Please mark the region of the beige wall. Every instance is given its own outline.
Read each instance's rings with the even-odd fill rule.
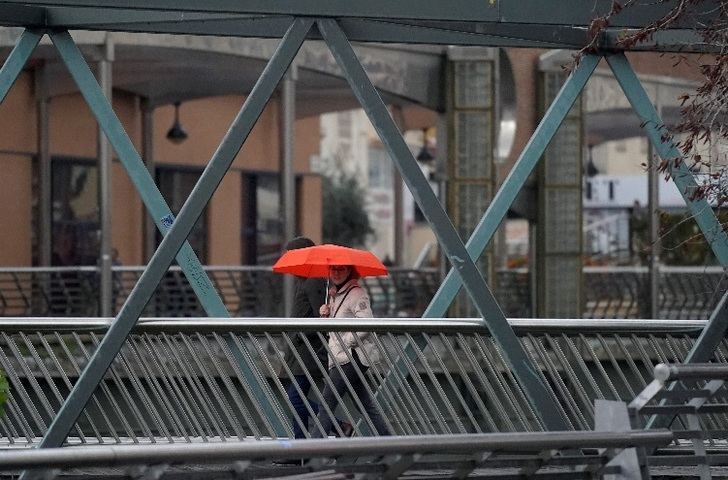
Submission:
[[[4,167],[3,187],[0,191],[0,241],[3,247],[0,257],[0,266],[26,266],[31,264],[32,244],[32,156],[36,154],[36,115],[32,73],[23,72],[0,108],[0,127],[4,133],[0,138],[0,159]],[[242,199],[244,195],[242,177],[245,172],[277,171],[279,162],[278,107],[274,100],[265,110],[212,200],[208,216],[209,244],[208,258],[210,264],[239,264],[241,260]],[[181,105],[180,119],[190,138],[179,146],[166,140],[166,133],[173,121],[173,106],[159,107],[154,114],[154,145],[155,161],[159,164],[205,167],[242,105],[243,97],[223,96],[186,102]],[[95,159],[97,154],[97,125],[92,115],[79,93],[54,97],[50,103],[50,148],[53,155]],[[143,263],[143,224],[147,213],[121,162],[116,157],[112,169],[112,247],[119,249],[121,264],[132,265]],[[297,173],[308,173],[310,156],[318,153],[320,136],[317,116],[296,121],[295,169]],[[113,100],[114,109],[138,152],[141,144],[141,112],[138,98],[124,92],[114,91]],[[306,215],[307,234],[320,239],[320,181],[304,181],[305,209],[299,203],[299,210]],[[317,219],[312,212],[319,212]]]
[[[140,197],[129,178],[122,164],[116,160],[112,169],[112,247],[119,251],[119,260],[124,265],[139,265],[143,263],[143,222],[146,214]]]
[[[225,265],[235,265],[241,263],[241,226],[242,216],[239,208],[233,208],[242,205],[242,179],[239,171],[229,171],[213,196],[209,209],[208,226],[209,231],[215,234],[209,236],[209,245],[208,260],[210,264]]]
[[[30,265],[32,252],[31,238],[32,218],[32,200],[31,196],[32,174],[32,155],[36,148],[35,138],[36,126],[35,103],[32,98],[33,76],[26,72],[22,72],[0,108],[0,129],[3,133],[0,137],[0,164],[2,168],[2,188],[0,188],[0,239],[0,266]]]
[[[32,168],[30,158],[25,155],[14,155],[2,154],[0,158],[4,180],[3,186],[0,190],[0,235],[2,248],[0,248],[0,266],[27,266],[31,264],[32,247],[31,243],[32,213],[32,202],[30,185],[32,180]]]
[[[35,103],[33,97],[33,75],[27,72],[22,72],[4,100],[0,106],[0,128],[3,133],[0,137],[0,150],[29,153],[36,151],[36,116]]]
[[[300,189],[297,200],[297,216],[299,220],[298,230],[300,235],[307,236],[318,244],[322,242],[322,181],[321,176],[310,174],[302,176],[300,184]]]

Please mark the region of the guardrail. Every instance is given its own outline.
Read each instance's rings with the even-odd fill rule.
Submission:
[[[0,268],[0,316],[55,316],[82,317],[98,315],[99,274],[96,267],[64,267],[30,268]],[[644,267],[585,267],[584,272],[584,318],[643,318],[649,315],[648,270]],[[707,319],[728,287],[728,278],[721,267],[661,267],[659,291],[660,318],[679,319]],[[262,266],[216,267],[205,267],[231,315],[243,317],[277,316],[284,314],[278,296],[282,287],[281,276]],[[413,317],[420,316],[437,290],[440,281],[437,270],[391,268],[389,277],[366,277],[361,281],[372,297],[375,315],[383,317]],[[171,317],[196,317],[206,315],[179,267],[173,267],[165,276],[144,312],[146,316]],[[507,316],[525,318],[533,316],[530,277],[527,269],[499,270],[495,294]],[[117,312],[141,274],[143,267],[113,267],[113,300]]]
[[[314,320],[257,318],[243,319],[145,319],[141,319],[69,437],[69,444],[192,442],[232,439],[290,437],[296,424],[307,436],[321,427],[314,419],[305,422],[289,399],[286,389],[302,389],[300,382],[291,382],[294,365],[314,384],[303,405],[309,416],[321,402],[321,388],[330,380],[325,359],[321,361],[312,342],[326,343],[326,335],[341,343],[341,332],[371,332],[370,369],[357,368],[352,379],[364,386],[391,432],[401,435],[536,431],[543,429],[485,326],[475,319],[336,319]],[[607,320],[551,320],[511,319],[511,323],[571,428],[581,430],[594,428],[594,399],[629,401],[650,382],[655,364],[682,362],[705,321]],[[5,418],[0,419],[0,444],[26,446],[37,443],[112,319],[49,319],[17,318],[0,320],[0,367],[6,371],[12,388]],[[348,385],[350,396],[337,411],[325,412],[355,425],[355,435],[372,434],[373,421],[358,412],[359,394]],[[284,429],[279,432],[255,399],[238,362],[241,357],[254,366],[268,406]],[[712,361],[726,363],[727,345],[724,340]],[[414,347],[414,355],[404,356],[407,343]],[[313,365],[302,360],[304,354],[316,359]],[[402,370],[390,368],[405,357]]]
[[[650,431],[588,432],[567,432],[426,436],[293,441],[229,442],[222,444],[131,446],[102,446],[88,449],[68,448],[40,449],[6,452],[0,458],[0,473],[19,474],[22,469],[49,469],[42,477],[50,480],[59,475],[87,474],[108,475],[110,469],[133,478],[159,478],[168,474],[189,475],[192,468],[199,477],[232,478],[257,478],[339,480],[350,478],[494,478],[528,478],[591,479],[606,478],[621,480],[641,478],[636,455],[620,458],[620,452],[631,453],[637,448],[652,448],[665,445],[673,438],[668,430]],[[305,465],[283,466],[280,461],[291,463],[291,458],[306,459]]]
[[[98,315],[99,270],[94,266],[83,267],[54,267],[0,268],[0,316],[41,316],[86,317]],[[210,276],[231,315],[248,317],[279,316],[283,314],[280,294],[282,287],[282,276],[271,271],[270,267],[258,266],[208,266],[204,269]],[[381,316],[417,316],[423,311],[440,284],[435,269],[410,269],[390,268],[390,275],[386,277],[370,277],[362,279],[363,286],[369,290],[375,314]],[[170,267],[145,310],[145,316],[166,317],[199,317],[205,314],[186,278],[179,267]],[[141,275],[143,266],[121,267],[113,267],[113,303],[117,313]]]

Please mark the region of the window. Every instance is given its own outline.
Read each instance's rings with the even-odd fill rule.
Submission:
[[[162,195],[176,217],[189,196],[201,173],[199,169],[188,169],[176,167],[158,166],[156,174],[159,188]],[[192,229],[189,236],[188,241],[203,265],[207,263],[208,238],[207,223],[207,207]],[[157,232],[157,244],[161,242],[161,234]]]
[[[283,244],[283,221],[281,217],[281,208],[279,176],[275,174],[256,173],[244,175],[243,180],[243,190],[246,196],[246,206],[243,210],[243,220],[244,230],[242,250],[245,256],[244,261],[248,264],[271,264],[279,257]]]
[[[368,179],[367,183],[370,188],[381,188],[392,189],[392,172],[393,164],[385,150],[381,148],[373,147],[368,148]]]
[[[97,265],[99,251],[99,231],[100,225],[98,199],[98,169],[94,161],[82,159],[55,157],[52,161],[52,232],[52,255],[51,262],[53,266]]]

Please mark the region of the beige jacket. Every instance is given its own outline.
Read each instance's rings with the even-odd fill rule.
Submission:
[[[330,349],[329,358],[329,368],[333,368],[335,364],[334,359],[341,365],[350,363],[351,349],[355,349],[359,358],[364,365],[368,366],[379,361],[379,352],[370,332],[330,332],[328,345]],[[329,301],[329,306],[332,318],[369,318],[373,316],[367,291],[358,284],[357,280],[352,279],[335,295]]]

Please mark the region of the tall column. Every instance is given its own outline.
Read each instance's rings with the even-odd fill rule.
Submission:
[[[582,101],[579,97],[569,112],[545,153],[538,176],[539,195],[538,200],[538,228],[536,258],[537,292],[537,316],[551,318],[581,318],[583,314],[582,273],[583,268],[582,249],[582,176],[584,155]],[[543,113],[553,101],[567,77],[560,66],[568,59],[549,56],[540,65],[540,104]]]
[[[296,233],[295,200],[295,174],[294,170],[295,138],[295,110],[297,70],[294,62],[289,68],[281,83],[281,93],[279,105],[280,109],[280,122],[281,148],[280,153],[281,197],[281,216],[283,223],[283,243],[289,241]],[[293,277],[286,275],[284,279],[284,310],[286,316],[291,316],[293,307],[294,286]]]
[[[449,161],[447,168],[447,210],[461,238],[465,240],[469,238],[491,201],[494,193],[495,165],[496,102],[495,81],[497,50],[490,48],[452,47],[448,49],[448,96],[447,103],[449,128],[447,145]],[[459,317],[479,316],[465,291],[460,291],[451,313]],[[493,272],[493,246],[489,245],[476,264],[487,281],[492,282],[495,276]]]
[[[100,126],[97,132],[97,151],[99,179],[100,233],[100,313],[102,317],[115,316],[115,310],[112,304],[112,260],[111,255],[112,243],[111,228],[112,224],[111,213],[111,177],[112,161],[110,145]],[[112,97],[112,74],[111,67],[113,59],[113,44],[108,34],[100,52],[100,57],[97,63],[97,77],[102,90],[111,103]]]
[[[47,266],[51,265],[52,256],[51,247],[52,218],[51,163],[49,131],[50,100],[47,90],[47,75],[45,66],[41,65],[35,69],[35,86],[37,126],[37,146],[39,183],[38,206],[38,262],[40,266]]]
[[[661,246],[659,235],[659,215],[658,211],[659,205],[659,173],[657,169],[659,162],[653,162],[653,147],[650,141],[645,139],[648,143],[648,220],[650,253],[649,258],[649,308],[650,318],[655,319],[660,318],[659,299],[659,259]]]
[[[435,172],[435,178],[437,185],[437,194],[439,202],[444,206],[446,205],[447,194],[447,190],[448,150],[448,116],[445,114],[438,114],[437,118],[436,129],[437,148],[435,160],[436,171]],[[450,266],[443,248],[438,245],[439,265],[439,283],[442,283],[448,273]]]
[[[403,196],[404,186],[403,179],[399,170],[393,162],[392,165],[393,190],[394,230],[394,256],[393,260],[395,265],[400,267],[404,267],[404,239],[405,235],[404,220],[404,201]],[[406,127],[402,110],[400,106],[396,106],[391,109],[392,116],[400,131],[404,135]]]
[[[148,99],[143,99],[141,104],[142,114],[142,137],[141,154],[146,167],[152,179],[156,179],[156,169],[154,153],[154,143],[153,139],[154,125],[153,121],[154,107]],[[150,260],[156,248],[156,234],[157,230],[152,217],[142,204],[143,232],[143,257],[146,264]]]

